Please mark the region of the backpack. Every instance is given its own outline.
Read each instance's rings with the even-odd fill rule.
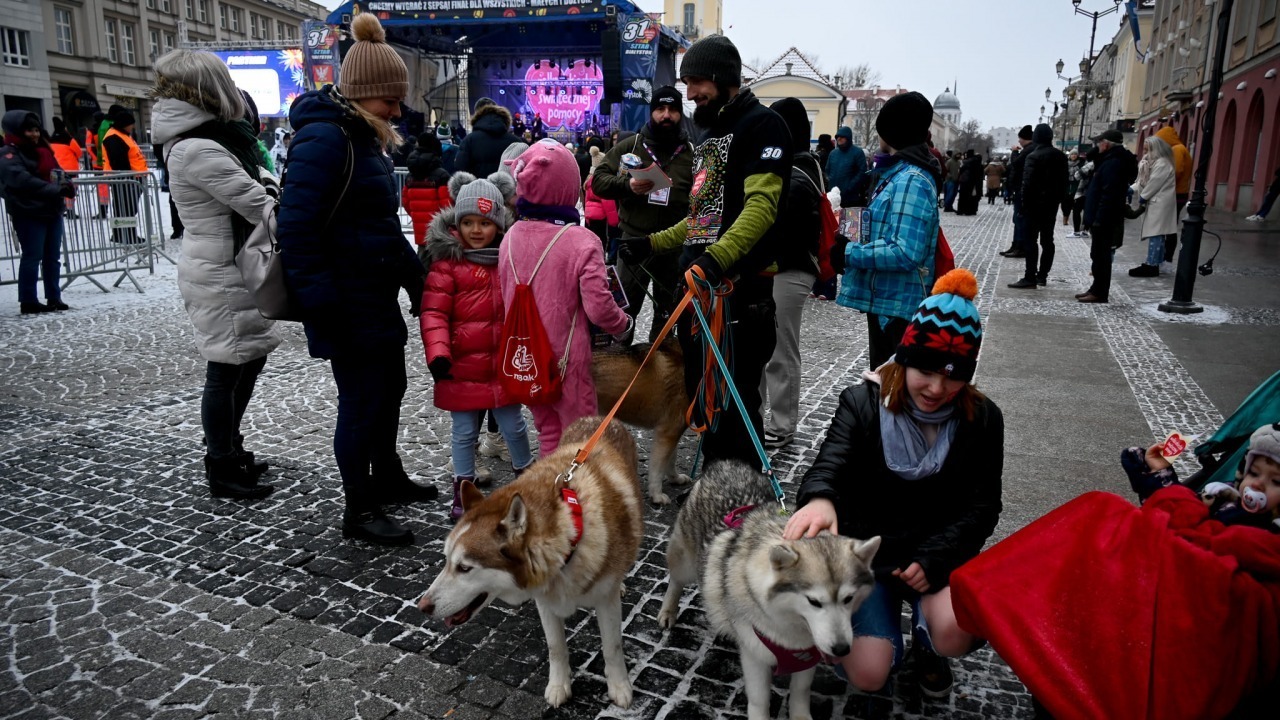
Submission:
[[[243,281],[263,317],[271,320],[302,321],[301,313],[291,299],[286,285],[280,247],[276,237],[279,200],[278,193],[273,202],[265,208],[262,222],[254,228],[234,259]],[[344,186],[328,217],[327,226],[344,198],[351,181],[354,168],[354,152],[346,129],[333,122],[347,137],[347,150]]]
[[[513,402],[531,406],[553,404],[561,398],[563,379],[580,306],[575,310],[563,355],[558,361],[551,346],[532,291],[531,285],[543,261],[559,239],[572,226],[566,225],[554,237],[541,254],[527,282],[520,282],[512,254],[508,257],[516,284],[513,299],[505,317],[503,328],[503,343],[499,360],[499,377],[502,390],[509,395]]]
[[[954,253],[950,247],[943,231],[939,226],[937,244],[935,252],[934,277],[935,281],[956,268]]]
[[[818,273],[818,280],[824,282],[829,281],[837,275],[830,261],[831,251],[835,244],[835,239],[839,226],[839,222],[829,198],[812,178],[797,168],[798,172],[812,185],[819,196],[818,211],[820,223],[817,253]]]

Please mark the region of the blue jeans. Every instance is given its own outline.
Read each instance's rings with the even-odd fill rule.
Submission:
[[[61,215],[48,218],[10,216],[21,248],[21,257],[19,271],[19,300],[21,304],[38,304],[37,277],[42,275],[46,302],[55,302],[61,299],[59,286],[60,268],[59,258],[64,229]]]
[[[475,478],[475,449],[480,430],[481,413],[474,411],[451,411],[452,423],[451,444],[455,476]],[[496,420],[510,452],[513,468],[521,471],[533,461],[528,439],[527,428],[522,415],[520,405],[514,404],[489,410]]]
[[[944,207],[948,209],[953,208],[953,203],[956,195],[957,183],[954,181],[949,180],[944,183]]]
[[[881,582],[877,582],[871,594],[855,612],[852,617],[853,634],[855,638],[868,637],[885,639],[891,642],[894,648],[893,668],[899,667],[906,652],[901,624],[902,603],[907,600],[907,591],[901,582],[894,582],[904,590],[898,591]],[[913,638],[932,651],[927,624],[921,608],[920,596],[916,595],[911,602]]]
[[[348,507],[361,508],[378,505],[370,475],[394,472],[400,462],[397,452],[397,439],[401,406],[407,386],[404,346],[392,346],[340,353],[331,358],[331,368],[338,391],[338,406],[334,442],[334,453],[342,481]]]
[[[1147,237],[1148,247],[1148,251],[1146,261],[1147,265],[1159,266],[1164,259],[1165,255],[1165,236],[1161,235]]]

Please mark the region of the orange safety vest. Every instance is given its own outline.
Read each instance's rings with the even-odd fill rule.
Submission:
[[[99,153],[98,143],[98,139],[95,133],[87,128],[85,130],[85,150],[88,155],[91,169],[101,169],[98,157]]]
[[[113,127],[107,133],[102,142],[104,146],[100,153],[104,170],[110,171],[115,170],[124,170],[124,168],[112,168],[110,162],[108,154],[105,149],[105,139],[115,136],[120,138],[129,146],[129,170],[136,172],[147,172],[148,168],[139,147],[132,138]]]
[[[56,159],[60,167],[64,170],[70,172],[75,172],[80,170],[80,147],[73,138],[69,144],[57,143],[50,143]]]

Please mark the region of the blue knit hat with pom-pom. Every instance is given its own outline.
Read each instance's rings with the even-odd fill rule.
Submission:
[[[954,269],[935,282],[932,295],[921,302],[904,333],[895,355],[895,361],[902,366],[924,371],[940,373],[952,379],[970,382],[974,375],[982,338],[982,328],[979,314],[973,301],[977,292],[977,282],[972,273],[964,269]]]

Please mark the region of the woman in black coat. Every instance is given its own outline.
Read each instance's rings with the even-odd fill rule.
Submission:
[[[407,386],[404,350],[408,336],[399,300],[399,289],[407,289],[413,309],[421,305],[424,271],[400,227],[396,181],[387,148],[397,147],[400,138],[391,125],[408,90],[407,70],[397,54],[385,43],[385,34],[373,13],[362,13],[351,25],[357,41],[343,60],[341,89],[330,86],[302,95],[290,108],[290,124],[295,130],[278,218],[278,237],[287,286],[302,315],[311,356],[329,360],[338,390],[338,414],[333,447],[346,495],[343,535],[391,545],[413,543],[413,533],[385,515],[384,504],[435,500],[437,489],[417,485],[408,478],[396,448],[401,405]]]
[[[877,587],[853,615],[853,648],[836,670],[862,691],[879,691],[903,659],[904,644],[899,622],[903,601],[913,606],[913,651],[922,692],[932,697],[946,697],[953,681],[946,657],[969,653],[979,642],[957,625],[948,587],[951,572],[978,553],[995,528],[1002,507],[1003,421],[999,408],[971,385],[981,338],[981,324],[972,300],[978,289],[968,270],[954,270],[940,279],[908,327],[893,359],[868,376],[866,383],[845,389],[824,441],[797,494],[797,510],[787,524],[784,538],[812,537],[824,531],[865,540],[878,536],[882,542],[872,562]]]

